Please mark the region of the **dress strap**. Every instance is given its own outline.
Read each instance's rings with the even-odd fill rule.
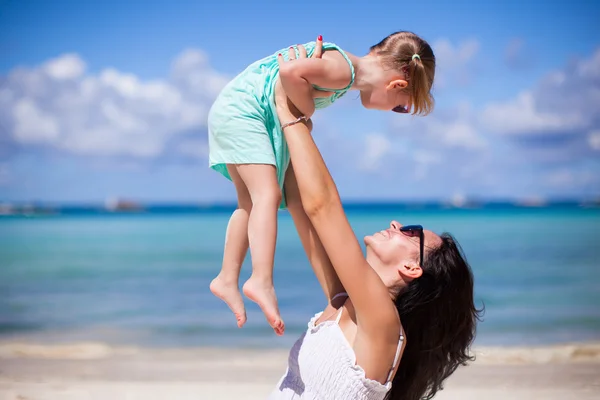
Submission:
[[[404,337],[403,332],[401,327],[399,339],[395,356],[395,358],[387,378],[386,383],[388,383],[391,379],[397,364],[398,363],[402,348],[404,340]]]
[[[340,309],[336,318],[335,323],[338,324],[339,324],[340,318],[341,320],[342,313],[344,308],[342,307],[340,307]]]
[[[342,292],[338,293],[332,297],[330,303],[332,303],[338,298],[344,297],[348,297],[348,294],[345,292]],[[343,310],[343,307],[340,307],[338,314],[335,321],[337,325],[338,324],[339,324]]]

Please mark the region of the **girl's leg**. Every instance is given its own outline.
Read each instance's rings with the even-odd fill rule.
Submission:
[[[214,295],[218,297],[226,303],[235,315],[238,327],[242,327],[246,321],[246,314],[242,296],[239,289],[239,277],[241,268],[249,246],[248,239],[248,222],[252,204],[249,192],[240,177],[235,168],[228,168],[231,177],[236,188],[238,200],[238,209],[236,209],[230,218],[226,233],[223,261],[221,271],[217,277],[211,282],[210,289]]]
[[[248,230],[248,235],[252,261],[252,274],[249,280],[243,285],[243,291],[246,296],[259,305],[266,317],[268,322],[278,335],[282,335],[284,330],[284,324],[280,316],[273,281],[273,269],[277,230],[277,214],[282,195],[277,180],[276,166],[264,164],[243,164],[234,166],[248,189],[252,203],[252,208],[249,219]]]

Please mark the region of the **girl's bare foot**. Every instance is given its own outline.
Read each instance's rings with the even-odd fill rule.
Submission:
[[[258,304],[265,316],[269,324],[274,330],[276,334],[280,336],[284,334],[285,326],[279,313],[275,291],[272,283],[259,279],[257,279],[253,274],[243,286],[243,293],[251,300]]]
[[[236,318],[238,327],[240,328],[246,323],[246,313],[243,301],[238,285],[237,281],[228,282],[219,275],[210,283],[210,289],[213,294],[225,302],[234,314]]]

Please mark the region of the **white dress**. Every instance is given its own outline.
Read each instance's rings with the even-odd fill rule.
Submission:
[[[268,398],[270,400],[288,400],[295,399],[318,400],[383,400],[391,388],[391,378],[398,361],[404,338],[400,331],[398,346],[394,361],[385,384],[366,378],[364,370],[356,364],[356,358],[355,353],[338,324],[340,319],[343,308],[341,308],[335,321],[324,321],[315,326],[315,322],[323,313],[318,313],[309,321],[307,331],[303,333],[293,346],[289,354],[286,372]]]

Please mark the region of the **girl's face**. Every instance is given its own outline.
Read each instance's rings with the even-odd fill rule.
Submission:
[[[411,96],[405,92],[406,82],[402,79],[396,79],[395,81],[383,82],[369,90],[361,90],[360,95],[362,104],[365,108],[386,111],[393,111],[401,113],[409,113],[411,108]]]

